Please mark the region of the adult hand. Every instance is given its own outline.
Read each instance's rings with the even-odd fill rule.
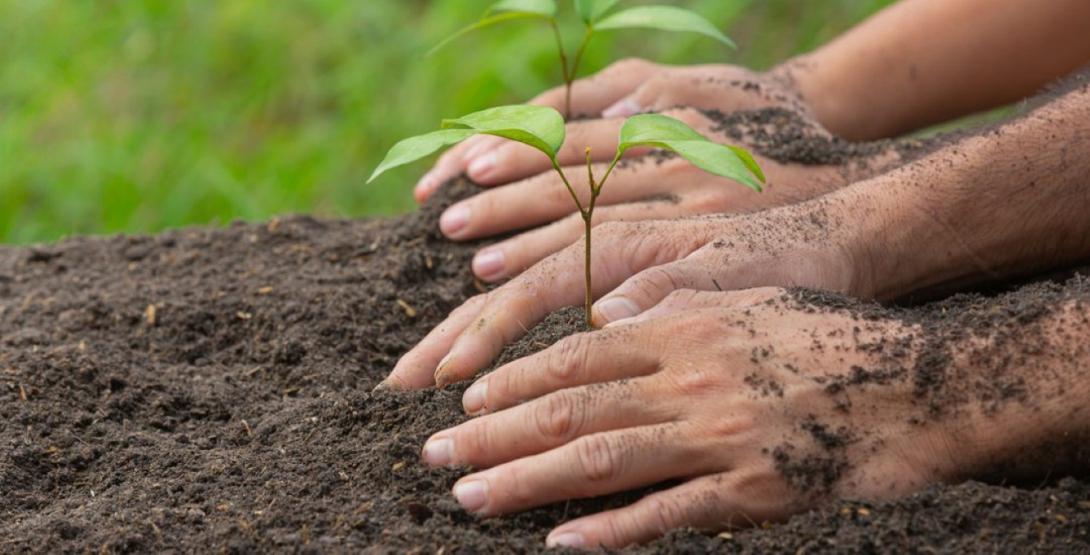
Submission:
[[[807,116],[809,112],[786,69],[762,74],[738,66],[723,65],[669,66],[634,58],[617,61],[596,74],[573,82],[573,113],[589,118],[622,118],[646,111],[662,111],[681,106],[729,112],[779,106]],[[435,167],[417,183],[414,194],[419,202],[427,199],[441,184],[464,172],[481,185],[494,185],[529,176],[546,168],[534,151],[492,136],[477,136],[461,143],[441,156]],[[602,162],[611,159],[616,147],[616,132],[601,134],[573,124],[569,129],[574,157],[565,158],[570,164],[583,161],[583,147],[595,146],[593,154]],[[556,87],[531,100],[531,104],[563,109],[565,92],[564,87]],[[608,126],[593,130],[609,130]]]
[[[472,240],[536,226],[543,226],[478,252],[472,263],[473,272],[482,280],[493,282],[508,278],[576,240],[583,231],[583,223],[567,190],[545,157],[526,145],[489,136],[478,136],[449,151],[419,185],[417,197],[424,200],[439,183],[465,170],[477,182],[487,186],[500,185],[449,207],[440,218],[440,229],[452,240]],[[760,75],[735,66],[668,67],[630,59],[576,85],[583,109],[606,118],[568,123],[568,138],[558,157],[585,203],[588,192],[584,180],[585,148],[590,147],[600,176],[616,149],[618,134],[626,115],[646,109],[664,110],[715,141],[739,142],[725,135],[716,123],[695,108],[669,109],[680,104],[728,111],[769,106],[789,107],[808,124],[806,134],[827,135],[826,131],[806,117],[806,109],[789,88],[790,81],[770,74]],[[745,212],[786,204],[818,195],[848,183],[857,176],[841,167],[782,163],[759,155],[755,156],[769,178],[764,193],[759,194],[703,172],[681,159],[631,161],[614,172],[600,199],[593,225],[609,221],[634,221],[728,212]],[[550,106],[562,102],[562,89],[556,89],[533,101]],[[628,156],[643,156],[647,149],[632,149]],[[605,101],[616,101],[614,106],[601,110]],[[893,160],[884,160],[873,167],[889,165]]]
[[[797,310],[782,290],[769,288],[729,293],[679,291],[633,323],[570,337],[540,353],[511,363],[480,379],[465,394],[466,409],[486,415],[431,436],[421,455],[431,465],[466,465],[487,469],[465,476],[454,487],[454,495],[466,509],[483,516],[494,516],[566,499],[593,497],[681,478],[685,483],[650,495],[630,506],[581,518],[558,527],[548,536],[548,545],[615,548],[649,540],[681,526],[715,530],[780,519],[831,497],[878,499],[899,496],[929,483],[956,478],[970,451],[958,434],[970,428],[968,422],[920,424],[928,409],[918,402],[911,373],[920,331],[895,321],[857,319],[845,311]],[[859,368],[896,377],[870,382],[853,377]],[[911,346],[901,351],[874,349],[879,344]]]
[[[609,222],[595,230],[592,270],[595,298],[610,292],[595,304],[593,317],[597,326],[635,315],[651,307],[676,289],[730,290],[769,285],[789,286],[798,285],[868,296],[870,276],[859,274],[868,267],[858,259],[861,237],[870,245],[873,239],[860,232],[862,220],[849,218],[855,200],[847,189],[837,198],[826,197],[805,203],[734,217],[711,217],[629,223]],[[581,241],[548,258],[497,289],[468,300],[401,359],[383,384],[401,388],[421,388],[435,384],[440,386],[470,378],[498,355],[502,348],[554,310],[582,303],[584,288],[583,274],[584,248]]]
[[[493,282],[517,275],[530,266],[578,240],[584,234],[584,223],[563,183],[541,154],[519,143],[507,142],[492,152],[504,161],[496,167],[503,180],[519,175],[540,172],[532,177],[481,192],[448,208],[440,218],[440,229],[452,240],[472,240],[535,226],[541,226],[480,250],[471,262],[474,273],[482,280]],[[645,157],[624,161],[615,169],[597,201],[593,225],[598,226],[606,222],[668,219],[705,214],[748,212],[807,199],[844,185],[849,178],[836,166],[810,166],[783,164],[756,154],[756,158],[768,178],[762,193],[703,171],[679,157]],[[564,169],[584,205],[588,202],[589,190],[585,182],[586,168],[576,165],[585,156],[582,145],[591,145],[592,152],[614,152],[621,119],[569,123],[571,134],[560,154],[561,164],[572,164]],[[665,112],[715,140],[731,141],[715,128],[715,123],[699,111],[687,108]],[[609,162],[596,163],[596,175],[603,175]]]

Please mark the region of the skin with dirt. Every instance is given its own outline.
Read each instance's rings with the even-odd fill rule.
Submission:
[[[565,503],[482,521],[460,509],[449,490],[461,472],[419,464],[419,449],[430,434],[465,420],[460,397],[467,384],[410,393],[371,392],[399,357],[464,299],[483,290],[468,270],[475,245],[445,242],[434,225],[443,207],[474,192],[470,184],[456,180],[415,214],[389,220],[333,221],[296,217],[219,229],[186,229],[149,237],[78,238],[39,248],[0,248],[0,523],[0,551],[266,550],[345,551],[368,547],[381,552],[534,552],[544,550],[544,537],[555,525],[579,516],[631,503],[642,491]],[[901,551],[982,552],[1076,551],[1090,549],[1090,482],[1060,475],[1026,485],[965,484],[937,486],[893,503],[830,501],[781,523],[713,535],[678,530],[633,552]],[[1002,295],[965,295],[912,308],[886,308],[813,292],[793,292],[789,302],[817,311],[848,309],[875,318],[895,317],[932,330],[935,338],[967,326],[1011,330],[1060,300],[1087,293],[1084,278],[1025,286]],[[796,445],[782,445],[771,454],[790,483],[817,491],[834,483],[846,462],[838,456],[862,431],[831,429],[819,421],[803,421],[802,430],[821,450],[800,456]],[[968,393],[944,387],[944,358],[936,355],[895,376],[864,368],[830,389],[908,379],[919,388],[922,417],[945,418]],[[506,350],[499,363],[532,353],[583,327],[578,308],[556,313]],[[1033,403],[1015,383],[987,390],[999,402]],[[751,383],[763,395],[776,395],[776,383]],[[928,347],[941,355],[942,342]]]

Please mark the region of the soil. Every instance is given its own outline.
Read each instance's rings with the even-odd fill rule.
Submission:
[[[410,393],[371,392],[400,356],[465,298],[484,289],[467,270],[474,246],[447,243],[434,226],[441,207],[472,192],[472,185],[457,180],[419,212],[393,220],[337,221],[295,217],[218,229],[186,229],[149,237],[76,238],[46,246],[0,250],[0,552],[117,551],[342,551],[484,553],[541,551],[545,534],[560,521],[632,502],[641,492],[555,505],[500,519],[479,520],[461,510],[448,491],[460,472],[430,469],[417,462],[424,438],[465,418],[459,404],[464,386]],[[973,482],[932,488],[898,501],[885,503],[831,502],[782,523],[714,535],[680,530],[632,552],[1061,552],[1090,551],[1090,481],[1057,476],[1031,486]],[[918,307],[879,307],[812,292],[793,292],[794,301],[817,310],[850,309],[875,318],[894,310],[897,317],[949,330],[965,325],[1002,327],[1066,295],[1085,292],[1085,280],[1077,278],[987,295],[965,295]],[[578,309],[557,312],[505,352],[503,361],[538,350],[581,327]],[[923,395],[941,404],[941,361],[915,370]],[[812,421],[806,430],[831,450],[853,439]],[[861,370],[852,380],[902,379]]]

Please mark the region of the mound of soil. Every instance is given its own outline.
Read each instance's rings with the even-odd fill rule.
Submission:
[[[366,548],[382,552],[457,553],[538,552],[550,528],[567,519],[633,501],[639,492],[550,506],[506,518],[479,520],[461,510],[448,491],[459,472],[429,469],[417,461],[424,438],[465,418],[460,408],[461,387],[402,394],[370,391],[399,357],[460,302],[481,289],[467,269],[473,247],[442,241],[434,225],[441,207],[470,192],[470,185],[457,181],[419,213],[388,220],[332,221],[295,217],[222,229],[187,229],[149,237],[77,238],[41,248],[0,248],[0,551],[345,551]],[[715,535],[679,530],[634,552],[896,551],[973,552],[1085,551],[1090,548],[1090,482],[1066,478],[1031,487],[971,483],[935,487],[899,501],[881,504],[833,502],[779,524]],[[504,354],[507,359],[542,347],[580,327],[578,312],[558,312]],[[942,318],[947,310],[935,306],[897,310],[923,318]],[[992,299],[974,298],[951,306],[991,313]],[[839,301],[799,295],[800,302],[834,304]],[[1005,304],[1032,288],[1007,294]]]

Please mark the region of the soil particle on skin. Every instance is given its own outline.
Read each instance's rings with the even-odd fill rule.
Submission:
[[[543,552],[545,534],[562,521],[636,501],[643,491],[553,505],[504,518],[481,520],[460,509],[449,490],[462,471],[420,465],[419,451],[427,436],[465,420],[460,400],[466,385],[404,393],[370,391],[402,355],[465,299],[480,292],[467,268],[475,246],[444,242],[434,225],[442,208],[473,190],[459,180],[416,214],[388,220],[338,221],[293,217],[220,229],[184,229],[150,237],[79,238],[36,248],[0,248],[0,533],[0,552],[230,551],[484,553]],[[782,523],[719,535],[680,530],[631,552],[974,552],[1083,551],[1090,548],[1090,484],[1066,478],[1030,488],[971,483],[937,487],[884,505],[831,502]],[[529,354],[584,328],[580,310],[556,313],[508,349],[500,363]],[[997,332],[1017,333],[993,312],[1019,311],[1016,294],[1004,300],[974,297],[949,306],[976,307],[970,324]],[[814,425],[809,436],[839,451],[840,432]],[[925,307],[902,309],[901,317],[928,318]],[[997,398],[1018,396],[1014,383],[995,389]],[[923,383],[941,383],[946,377],[938,370]],[[850,305],[860,312],[880,309]]]
[[[946,144],[943,139],[919,140],[902,139],[865,142],[851,142],[831,135],[795,111],[776,107],[757,110],[726,113],[716,110],[703,110],[704,115],[715,123],[713,130],[745,143],[763,155],[778,162],[811,165],[837,165],[854,160],[868,158],[890,151],[896,152],[905,160],[914,159],[934,150],[938,144]]]

